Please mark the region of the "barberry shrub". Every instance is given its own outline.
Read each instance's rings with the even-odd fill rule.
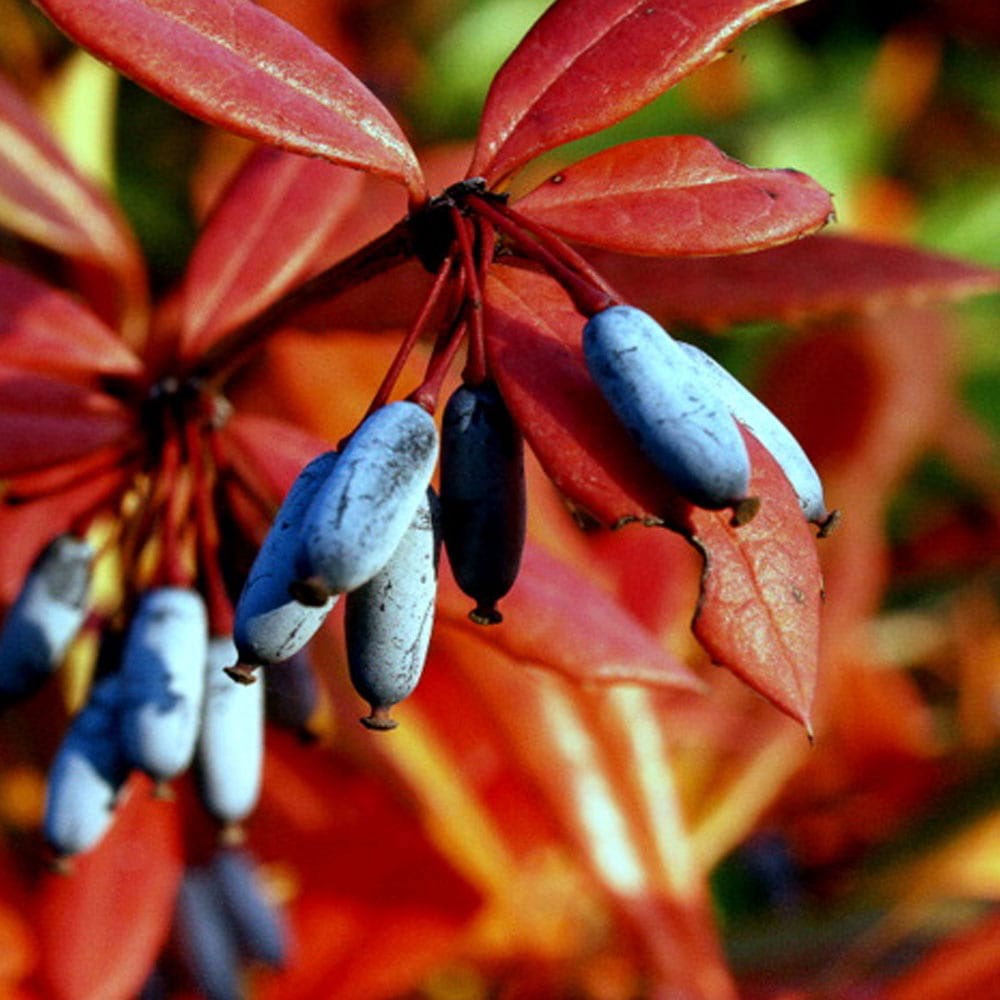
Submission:
[[[190,647],[217,673],[224,648],[239,680],[264,663],[269,685],[281,690],[282,661],[302,649],[344,591],[349,672],[371,708],[370,728],[392,728],[388,711],[420,678],[433,608],[441,533],[463,598],[446,588],[439,645],[458,665],[437,683],[513,705],[517,681],[463,677],[470,642],[504,659],[549,667],[578,681],[630,681],[679,693],[700,690],[701,682],[579,571],[524,545],[524,441],[583,528],[619,528],[634,521],[690,541],[703,560],[693,634],[711,657],[811,731],[823,592],[815,539],[834,524],[808,458],[775,416],[648,315],[678,315],[667,304],[686,291],[670,267],[752,250],[765,275],[799,274],[826,261],[846,266],[852,304],[862,297],[870,248],[859,241],[803,238],[831,218],[830,195],[804,175],[734,162],[705,139],[666,135],[620,145],[542,173],[536,161],[559,146],[622,120],[720,53],[757,20],[794,4],[557,2],[542,17],[493,79],[470,164],[434,194],[402,127],[348,69],[298,31],[250,2],[38,2],[73,39],[183,110],[259,142],[208,218],[176,296],[149,308],[141,263],[128,229],[99,193],[79,179],[13,92],[0,91],[4,122],[45,171],[27,155],[4,160],[0,191],[23,208],[12,227],[25,237],[66,256],[85,304],[5,264],[0,272],[0,323],[8,347],[0,403],[5,421],[6,516],[33,520],[11,563],[25,567],[56,534],[74,542],[101,537],[112,597],[95,598],[88,623],[74,626],[99,637],[98,673],[114,679],[125,650],[148,632],[146,607],[172,595],[206,608]],[[340,360],[341,331],[359,325],[404,328],[399,342],[335,445],[246,408],[238,385],[288,326],[325,333],[332,369]],[[651,979],[682,981],[700,997],[731,993],[708,926],[701,884],[676,891],[683,918],[584,826],[578,845],[653,957]],[[585,813],[586,794],[606,795],[602,757],[620,750],[642,776],[643,759],[630,727],[655,722],[643,695],[575,709],[563,696],[521,702],[524,719],[506,723],[524,745],[537,727],[552,728],[551,755],[590,773],[561,790],[536,773],[557,814]],[[233,916],[207,913],[200,888],[206,868],[192,866],[182,878],[176,834],[164,834],[150,857],[155,914],[129,966],[113,973],[136,986],[160,947],[178,883],[175,946],[205,989],[207,983],[229,982],[238,955]],[[105,851],[121,850],[132,829],[167,820],[143,799],[143,778],[125,779],[120,756],[161,783],[185,766],[144,764],[132,726],[101,725],[101,752],[114,757],[114,773],[90,804],[92,837],[53,843],[63,850],[85,850],[122,814]],[[220,742],[203,718],[200,746],[221,757],[198,763],[202,805],[230,838],[252,809],[259,788],[259,701],[244,713],[250,727]],[[976,269],[901,252],[891,282],[878,282],[869,296],[902,300],[995,287],[995,276]],[[123,717],[186,699],[168,683],[169,654],[125,655]],[[398,185],[404,212],[360,244],[353,228],[379,198],[364,175]],[[205,968],[197,952],[199,932],[226,941],[226,969]],[[251,790],[233,808],[207,776],[230,772]],[[451,871],[449,919],[460,922],[476,907]],[[437,451],[434,417],[444,409],[439,502],[429,488]],[[591,738],[571,739],[582,713],[599,716],[600,753]],[[68,889],[49,888],[49,912],[72,913]],[[449,400],[476,399],[463,416],[438,405],[461,372]],[[698,927],[700,951],[684,956],[683,931]],[[473,622],[491,627],[455,638],[471,603]],[[74,804],[50,790],[52,814],[64,817]],[[637,290],[639,275],[665,275],[659,288]],[[190,702],[219,680],[202,672]],[[86,973],[95,984],[110,973],[99,963]],[[116,878],[93,861],[93,882]],[[66,184],[84,210],[66,210]],[[275,758],[307,766],[285,746]],[[652,812],[642,836],[659,836]],[[45,670],[55,670],[63,648],[48,657]]]

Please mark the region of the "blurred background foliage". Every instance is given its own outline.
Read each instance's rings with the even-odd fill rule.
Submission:
[[[872,728],[889,727],[896,712],[910,735],[859,735],[865,753],[848,760],[849,724],[825,757],[822,746],[713,874],[713,890],[726,948],[750,995],[777,995],[776,982],[797,983],[804,969],[822,970],[830,954],[884,978],[907,966],[933,940],[1000,902],[1000,582],[996,452],[1000,423],[1000,352],[998,296],[987,296],[951,309],[960,385],[951,444],[921,453],[898,484],[882,526],[892,571],[880,610],[867,629],[873,656],[905,679],[898,705],[870,704]],[[669,133],[703,134],[732,155],[756,166],[792,167],[812,175],[835,194],[839,228],[1000,267],[1000,7],[974,0],[919,0],[882,3],[814,0],[746,33],[729,54],[615,128],[550,154],[549,165],[640,136]],[[79,55],[23,0],[0,0],[0,67],[50,112],[50,121],[83,169],[111,184],[144,245],[156,289],[170,289],[183,268],[209,198],[200,184],[214,163],[232,161],[241,143],[216,134]],[[490,77],[546,4],[543,0],[353,0],[334,4],[272,2],[267,5],[328,45],[398,114],[419,147],[471,139]],[[790,334],[774,325],[758,324],[703,341],[732,368],[752,380]],[[459,965],[425,984],[425,996],[482,996]],[[25,259],[25,246],[0,235],[0,257]],[[911,916],[929,900],[937,904],[917,922]],[[892,315],[879,318],[891,335]]]

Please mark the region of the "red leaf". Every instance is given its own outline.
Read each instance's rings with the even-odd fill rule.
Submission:
[[[116,334],[110,330],[89,311],[68,296],[18,269],[0,262],[0,353],[4,365],[47,373],[87,376],[99,373],[129,376],[140,375],[142,364]]]
[[[237,410],[223,432],[226,442],[227,456],[236,468],[252,470],[253,481],[259,481],[271,493],[276,503],[280,501],[298,474],[309,461],[333,446],[320,438],[285,421]]]
[[[490,366],[506,401],[533,451],[556,486],[576,505],[608,527],[630,519],[658,523],[667,518],[682,517],[687,504],[676,495],[661,474],[642,456],[603,398],[586,369],[580,344],[584,321],[560,287],[543,274],[494,265],[485,286],[487,344]]]
[[[701,681],[611,596],[539,547],[528,545],[516,584],[502,604],[506,622],[494,628],[474,627],[466,621],[471,600],[459,591],[448,574],[443,576],[438,609],[442,618],[465,626],[481,640],[517,662],[561,673],[578,682],[602,683],[627,682],[702,690]]]
[[[133,426],[130,411],[110,397],[72,383],[0,365],[0,476],[11,476],[71,460],[110,444],[121,442]]]
[[[333,330],[363,331],[404,330],[413,322],[430,289],[433,278],[418,261],[409,261],[351,287],[333,298],[307,307],[290,317],[289,324],[299,329],[326,332]]]
[[[184,352],[190,356],[205,350],[222,334],[260,311],[316,269],[314,260],[334,231],[341,226],[360,189],[364,175],[320,160],[305,158],[265,147],[252,154],[216,207],[192,253],[184,289]]]
[[[761,509],[750,522],[734,530],[726,513],[691,509],[692,540],[705,557],[701,597],[693,626],[694,634],[716,663],[726,667],[784,712],[810,729],[810,714],[816,680],[822,581],[813,533],[804,520],[796,497],[775,459],[742,427],[752,465],[751,494],[761,498]]]
[[[491,184],[507,176],[534,156],[568,141],[596,132],[628,116],[725,49],[735,37],[760,19],[802,1],[793,0],[562,0],[548,9],[500,69],[487,97],[470,176],[483,175]]]
[[[740,252],[786,242],[826,223],[834,210],[828,193],[806,175],[790,170],[754,170],[725,155],[707,140],[693,136],[670,136],[630,142],[597,154],[558,172],[520,201],[519,209],[568,239],[627,253],[679,256]]]
[[[53,1000],[99,1000],[136,995],[143,985],[166,938],[182,866],[175,805],[152,796],[150,782],[134,775],[123,792],[123,799],[112,827],[95,849],[75,859],[70,875],[48,874],[42,879],[38,900],[43,972]]]
[[[422,199],[426,192],[416,157],[399,127],[383,105],[341,64],[285,22],[247,0],[63,0],[38,0],[38,4],[67,35],[154,93],[203,120],[261,142],[386,176],[406,185],[415,198]]]
[[[72,487],[42,497],[24,505],[5,505],[0,508],[0,534],[5,540],[0,549],[0,601],[8,602],[14,599],[28,570],[47,542],[61,532],[68,530],[78,516],[92,509],[117,491],[124,484],[126,473],[119,467],[112,466],[103,472],[95,472]],[[23,480],[14,479],[8,484],[10,492],[17,492]],[[63,468],[71,474],[77,470],[71,465]]]
[[[29,105],[14,89],[0,78],[0,222],[20,236],[78,260],[94,264],[110,273],[119,285],[123,299],[121,306],[122,325],[131,340],[138,340],[148,309],[145,270],[135,239],[121,214],[99,189],[79,175]]]
[[[265,862],[276,858],[303,886],[290,908],[298,954],[285,972],[260,984],[263,998],[372,998],[401,995],[413,989],[457,945],[478,912],[482,901],[477,891],[429,838],[415,801],[392,791],[388,783],[359,769],[358,758],[370,766],[371,747],[352,760],[346,753],[301,746],[289,733],[269,732],[263,795],[252,830],[254,848]]]
[[[642,260],[599,251],[587,255],[623,297],[667,320],[708,328],[722,328],[734,322],[768,319],[796,322],[848,313],[875,313],[937,301],[957,299],[1000,289],[1000,272],[911,247],[882,243],[853,236],[817,235],[753,254],[701,259]]]
[[[730,512],[707,512],[680,500],[636,448],[610,412],[587,373],[578,344],[581,321],[555,283],[534,273],[494,266],[486,287],[488,349],[492,368],[508,405],[548,474],[569,498],[608,526],[627,518],[660,519],[692,540],[706,558],[695,635],[710,654],[788,714],[808,726],[816,671],[820,580],[815,541],[791,487],[769,453],[747,435],[753,468],[750,493],[763,499],[760,511],[749,523],[734,529]]]

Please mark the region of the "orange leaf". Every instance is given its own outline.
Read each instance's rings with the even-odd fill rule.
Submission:
[[[438,608],[442,618],[474,632],[480,640],[522,664],[553,670],[579,682],[631,682],[701,691],[703,686],[699,679],[616,601],[613,597],[535,544],[525,550],[518,579],[503,605],[505,621],[494,627],[476,627],[467,622],[470,600],[459,592],[448,574],[443,575]]]
[[[692,540],[705,557],[701,596],[693,627],[696,636],[715,662],[726,667],[783,711],[811,731],[810,715],[818,665],[819,615],[822,596],[822,581],[813,533],[804,520],[796,496],[773,457],[742,427],[752,465],[751,494],[761,498],[761,508],[750,522],[734,529],[726,513],[691,509]]]
[[[152,796],[150,782],[135,774],[126,784],[116,818],[106,836],[93,850],[75,859],[69,875],[50,873],[43,877],[38,893],[38,918],[43,951],[42,973],[54,1000],[99,1000],[136,995],[144,983],[168,934],[182,863],[176,805]]]
[[[156,94],[208,122],[268,144],[380,174],[403,184],[418,199],[426,193],[415,155],[394,119],[376,97],[346,68],[286,22],[246,0],[217,0],[210,4],[181,0],[85,0],[39,0],[38,5],[67,35]]]
[[[549,7],[496,74],[486,100],[471,176],[485,175],[490,182],[504,178],[539,153],[605,128],[631,114],[724,50],[736,36],[758,21],[801,0],[674,0],[670,3],[651,3],[646,0],[564,0]]]
[[[113,278],[122,294],[121,325],[132,344],[141,337],[148,307],[145,269],[138,246],[123,216],[103,193],[78,173],[26,101],[11,87],[0,79],[0,221],[16,233],[49,249],[96,266]]]

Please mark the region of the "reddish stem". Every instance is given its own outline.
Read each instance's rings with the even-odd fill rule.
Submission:
[[[367,410],[365,417],[369,416],[387,402],[398,378],[416,343],[426,330],[435,309],[446,287],[454,261],[454,254],[449,254],[439,268],[432,286],[417,317],[399,348],[374,397]]]
[[[184,525],[188,508],[180,482],[182,466],[182,448],[180,428],[172,426],[168,430],[162,453],[160,478],[165,496],[161,531],[162,541],[162,550],[157,576],[157,584],[169,586],[185,586],[190,579],[184,568],[180,548],[180,534]]]
[[[549,229],[507,205],[503,205],[501,210],[513,221],[527,231],[544,246],[602,291],[612,300],[611,305],[624,304],[621,296],[587,260],[567,243],[553,233]]]
[[[471,236],[474,224],[465,218],[455,206],[451,206],[450,212],[460,248],[466,282],[466,291],[463,305],[470,347],[463,378],[471,374],[470,380],[477,384],[485,378],[484,335],[482,289],[480,276],[485,274],[481,258],[476,257]],[[492,258],[492,246],[489,253]]]
[[[450,328],[448,334],[441,342],[440,349],[435,351],[428,366],[423,383],[408,398],[432,414],[436,411],[443,381],[454,359],[466,336],[467,328],[463,309]]]
[[[588,317],[622,301],[620,297],[606,289],[602,279],[596,286],[589,276],[583,275],[572,265],[561,259],[546,243],[561,243],[549,234],[545,244],[518,221],[505,214],[510,210],[497,208],[487,200],[471,195],[467,200],[471,208],[513,239],[522,253],[527,257],[538,262],[569,294],[581,315]]]
[[[480,323],[479,328],[470,338],[466,366],[463,372],[463,382],[472,385],[480,385],[488,376],[488,365],[486,355],[485,334],[484,325]],[[495,230],[491,223],[484,219],[480,218],[476,220],[479,243],[478,268],[478,280],[481,292],[494,258],[495,246]]]
[[[189,458],[193,471],[194,481],[193,485],[198,557],[203,582],[211,632],[215,635],[231,635],[233,628],[233,609],[222,575],[219,559],[219,531],[213,502],[214,468],[209,467],[209,458],[202,436],[203,426],[190,419],[185,425],[185,436]]]
[[[448,324],[442,328],[438,335],[421,384],[408,398],[432,414],[436,411],[438,398],[443,380],[454,357],[465,336],[464,307],[466,292],[467,272],[464,266],[459,272],[459,278],[452,290],[455,309]]]

